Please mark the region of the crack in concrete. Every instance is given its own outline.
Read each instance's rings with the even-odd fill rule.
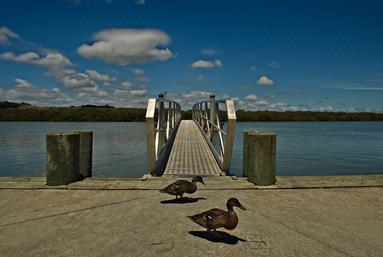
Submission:
[[[28,219],[20,221],[9,223],[0,224],[0,227],[4,227],[14,225],[20,224],[43,219],[56,217],[60,216],[65,215],[76,213],[88,210],[92,210],[94,209],[101,208],[109,206],[116,205],[141,199],[148,198],[146,197],[140,197],[136,198],[120,201],[109,203],[98,205],[70,211],[58,213],[53,214],[39,217],[35,218]]]

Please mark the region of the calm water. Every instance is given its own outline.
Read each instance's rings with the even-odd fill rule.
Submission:
[[[235,143],[232,164],[232,173],[240,176],[242,172],[242,144],[243,140],[242,131],[246,129],[253,129],[277,132],[277,175],[326,175],[383,173],[383,122],[281,122],[277,123],[263,122],[251,122],[249,123],[237,123]],[[58,132],[80,130],[93,130],[94,137],[93,175],[100,176],[141,177],[147,169],[145,127],[145,123],[92,123],[16,122],[0,122],[0,176],[43,176],[45,169],[45,134],[54,131]]]

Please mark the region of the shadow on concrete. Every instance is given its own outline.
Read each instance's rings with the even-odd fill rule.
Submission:
[[[237,237],[228,233],[221,231],[189,231],[189,234],[193,235],[193,236],[202,238],[211,242],[218,243],[224,243],[233,245],[238,243],[238,241],[245,242],[247,241],[245,240]]]
[[[182,198],[167,200],[165,200],[161,201],[161,204],[178,204],[193,203],[198,202],[200,200],[206,200],[206,198],[200,197],[196,198],[188,197],[184,197]]]

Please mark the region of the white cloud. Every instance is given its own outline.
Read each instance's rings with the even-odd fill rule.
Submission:
[[[145,5],[146,4],[145,0],[135,0],[135,3],[138,5]]]
[[[48,53],[47,55],[43,57],[34,61],[34,63],[48,68],[57,67],[72,66],[72,64],[68,58],[59,53]]]
[[[222,61],[217,59],[213,62],[214,61],[199,60],[192,63],[192,68],[195,69],[200,68],[205,69],[209,69],[217,67],[222,67],[223,65]]]
[[[269,105],[269,102],[268,101],[264,99],[259,99],[261,100],[258,100],[254,103],[258,106],[265,106]]]
[[[147,92],[148,92],[145,85],[136,85],[132,83],[129,81],[123,81],[125,82],[121,83],[121,87],[115,91],[114,95],[121,97],[141,97],[146,96]]]
[[[141,63],[151,61],[164,61],[174,56],[173,53],[167,48],[158,48],[158,46],[165,46],[169,44],[171,39],[166,33],[160,30],[150,29],[109,29],[98,32],[94,35],[95,43],[91,45],[84,44],[78,48],[78,53],[84,57],[89,58],[95,58],[100,59],[108,63],[112,63],[122,65]]]
[[[135,68],[137,69],[132,69],[132,71],[135,76],[135,80],[140,81],[150,81],[150,79],[145,73],[144,69],[139,69]]]
[[[200,99],[208,99],[210,97],[211,93],[210,91],[191,91],[189,92],[182,95],[182,96],[187,99],[197,98]]]
[[[101,89],[97,86],[93,86],[95,87],[86,87],[80,88],[80,89],[77,95],[78,97],[85,98],[100,97],[105,97],[109,96],[109,93]]]
[[[331,106],[328,106],[324,107],[320,107],[319,110],[321,112],[330,112],[334,111],[334,108]]]
[[[56,52],[49,52],[42,56],[34,52],[29,52],[18,55],[10,52],[7,52],[0,55],[0,59],[11,60],[11,61],[27,63],[32,64],[46,68],[48,71],[48,75],[52,76],[59,81],[63,82],[66,88],[72,88],[95,87],[96,83],[92,79],[92,77],[96,77],[102,81],[110,79],[106,82],[113,81],[113,79],[106,75],[99,74],[95,71],[89,70],[89,75],[77,72],[73,69],[73,65],[69,59],[60,53]]]
[[[250,100],[253,101],[258,99],[258,97],[254,94],[249,94],[251,95],[247,95],[245,98],[246,100]]]
[[[67,103],[70,102],[70,98],[62,92],[58,88],[54,88],[51,90],[43,89],[30,83],[30,82],[23,79],[17,78],[15,80],[15,84],[14,88],[8,90],[3,92],[3,97],[8,100],[20,102],[27,102],[32,104],[45,105],[54,104],[59,105],[63,103]]]
[[[218,60],[214,60],[216,61],[214,63],[216,67],[222,67],[223,65],[222,61]]]
[[[142,69],[134,69],[132,70],[134,74],[134,75],[139,76],[145,75],[145,71]]]
[[[64,83],[65,87],[70,88],[84,88],[89,87],[87,88],[92,88],[96,87],[96,83],[90,79],[88,75],[82,73],[79,73],[68,76],[62,79],[62,80]]]
[[[28,52],[18,55],[18,56],[11,52],[7,52],[0,55],[0,59],[9,60],[17,62],[21,62],[33,64],[45,67],[49,69],[60,68],[66,66],[72,66],[72,64],[68,58],[59,53],[55,52],[49,52],[44,56],[40,57],[37,53],[33,52]]]
[[[96,80],[104,82],[111,82],[116,81],[116,78],[112,77],[107,74],[101,74],[94,70],[89,70],[91,69],[85,71],[89,75],[90,79]]]
[[[0,27],[0,44],[4,44],[9,43],[9,39],[12,38],[19,38],[19,35],[14,32],[8,28],[6,27]]]
[[[270,79],[266,76],[262,76],[258,79],[257,84],[262,85],[273,85],[274,83],[274,81]]]
[[[192,64],[192,68],[204,68],[208,69],[209,68],[214,68],[214,63],[210,61],[200,60],[197,61]]]
[[[257,69],[257,67],[255,66],[250,66],[250,70],[252,71],[256,71]]]

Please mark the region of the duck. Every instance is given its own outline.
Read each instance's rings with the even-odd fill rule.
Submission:
[[[205,185],[205,184],[201,176],[196,176],[194,177],[193,177],[191,182],[186,180],[178,180],[162,189],[158,191],[162,193],[167,193],[171,195],[175,195],[177,200],[179,195],[182,200],[184,194],[186,193],[191,194],[197,191],[197,182],[199,182]]]
[[[211,209],[207,211],[191,216],[186,216],[190,219],[195,223],[205,228],[210,232],[211,230],[215,231],[219,228],[224,228],[228,230],[232,230],[235,229],[238,223],[238,217],[233,207],[238,207],[243,210],[247,209],[241,204],[237,198],[229,198],[226,204],[228,211],[216,208]]]

